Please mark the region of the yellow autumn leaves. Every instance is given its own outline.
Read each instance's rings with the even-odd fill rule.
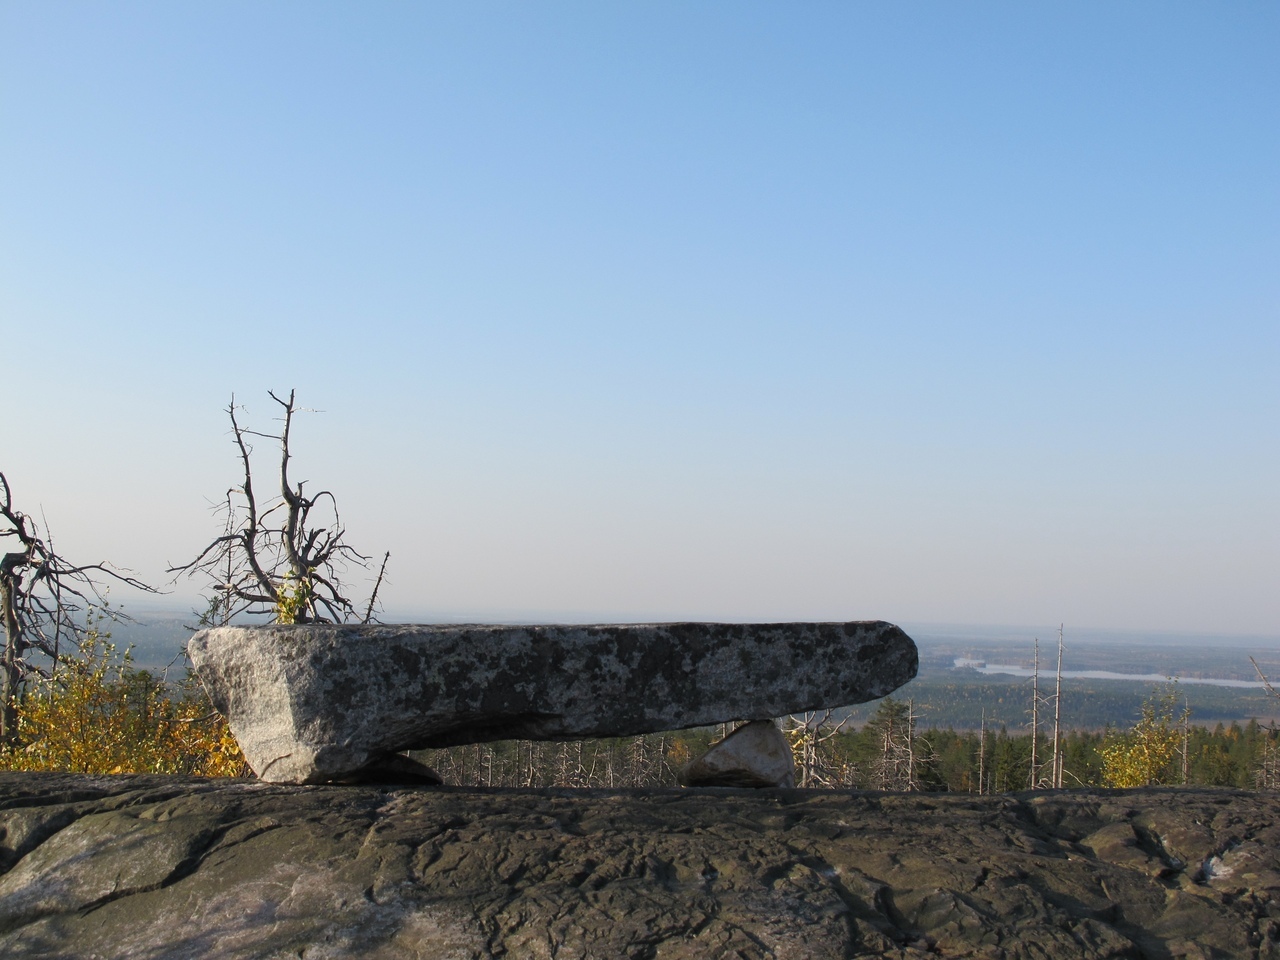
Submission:
[[[1184,740],[1185,713],[1175,718],[1177,691],[1172,687],[1161,693],[1155,694],[1143,703],[1140,721],[1127,733],[1110,732],[1099,750],[1103,763],[1103,775],[1107,786],[1122,788],[1137,787],[1173,782],[1172,765]]]
[[[53,678],[28,684],[19,707],[19,743],[0,749],[0,769],[31,771],[57,771],[98,774],[149,773],[207,776],[246,776],[249,771],[224,719],[214,711],[201,686],[190,676],[175,684],[163,682],[147,671],[132,668],[127,653],[118,656],[108,638],[91,629],[80,644],[78,655],[62,663]]]

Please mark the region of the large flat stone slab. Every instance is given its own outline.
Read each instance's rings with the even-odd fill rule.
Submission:
[[[915,645],[900,628],[880,620],[843,623],[724,624],[708,623],[497,626],[487,625],[429,625],[217,627],[195,633],[188,648],[197,672],[258,776],[272,782],[314,783],[343,778],[396,751],[507,739],[560,740],[634,735],[739,720],[762,719],[865,702],[888,694],[915,676],[919,660]]]

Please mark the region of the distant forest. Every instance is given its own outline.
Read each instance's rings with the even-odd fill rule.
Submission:
[[[1105,683],[1115,698],[1064,686],[1062,717],[1097,716],[1098,729],[1074,729],[1064,722],[1055,764],[1051,705],[1042,698],[1038,736],[1033,740],[1027,728],[1030,686],[1027,682],[992,683],[986,680],[964,683],[910,683],[893,696],[863,706],[864,719],[832,713],[778,719],[793,748],[797,785],[833,789],[946,791],[998,793],[1045,786],[1191,784],[1273,789],[1280,785],[1277,726],[1252,720],[1209,723],[1188,709],[1179,686],[1146,692],[1135,717],[1117,724],[1113,718],[1132,703],[1113,681]],[[167,680],[133,666],[107,641],[91,632],[55,682],[28,689],[22,702],[22,743],[0,749],[0,769],[109,773],[145,772],[243,776],[249,772],[230,733],[192,676]],[[449,784],[503,787],[676,787],[681,768],[731,729],[729,725],[640,736],[570,742],[497,742],[418,752],[413,756],[436,769]],[[931,695],[957,717],[977,716],[976,730],[938,724]]]
[[[978,730],[985,723],[989,728],[1003,725],[1012,731],[1023,731],[1031,719],[1031,681],[1023,678],[987,676],[968,669],[941,676],[921,676],[894,693],[896,699],[909,699],[925,724],[945,729]],[[1065,728],[1100,732],[1108,726],[1126,727],[1138,719],[1143,700],[1152,694],[1154,684],[1147,682],[1112,680],[1063,680],[1061,716]],[[1220,723],[1280,720],[1280,704],[1260,689],[1244,689],[1185,683],[1176,685],[1179,701],[1190,707],[1193,723],[1212,726]],[[857,726],[868,722],[877,708],[874,702],[845,710]],[[1041,694],[1046,693],[1046,679],[1041,677]]]
[[[783,717],[797,757],[796,783],[814,787],[1000,793],[1053,782],[1051,733],[1054,680],[1046,644],[1041,646],[1040,711],[1034,777],[1031,736],[1032,680],[955,666],[957,658],[1030,667],[1030,646],[1005,642],[981,645],[922,641],[920,675],[888,698],[835,712],[813,731]],[[85,772],[169,771],[231,774],[248,773],[224,725],[211,720],[203,691],[185,675],[182,647],[190,631],[186,619],[168,617],[144,623],[111,624],[117,659],[125,648],[137,643],[130,666],[91,657],[93,684],[48,701],[49,729],[35,740],[44,751],[0,756],[0,767],[23,769],[81,769]],[[723,726],[636,737],[564,743],[501,742],[414,753],[453,784],[619,788],[677,786],[680,768],[730,729]],[[1171,756],[1159,769],[1145,772],[1152,782],[1271,789],[1277,785],[1275,720],[1280,716],[1280,701],[1257,689],[1182,683],[1163,688],[1179,716],[1168,736]],[[1103,758],[1108,745],[1123,741],[1141,720],[1143,707],[1161,687],[1145,681],[1064,679],[1060,703],[1062,786],[1113,784]],[[1069,650],[1068,669],[1157,672],[1162,670],[1245,679],[1253,669],[1247,650],[1081,645]],[[1259,651],[1259,665],[1280,675],[1276,651]],[[73,729],[112,732],[112,741],[69,736]]]
[[[1052,737],[1045,732],[1036,739],[1037,768],[1032,776],[1032,735],[1002,726],[967,732],[935,728],[912,729],[908,741],[905,703],[888,698],[880,702],[874,718],[860,729],[834,733],[828,728],[812,762],[806,770],[801,731],[791,731],[799,785],[832,789],[937,791],[1003,793],[1047,786],[1052,764]],[[677,787],[680,768],[726,731],[716,727],[636,737],[567,742],[506,741],[416,752],[411,755],[437,770],[447,783],[499,787]],[[1280,788],[1280,730],[1251,722],[1170,729],[1171,758],[1152,776],[1152,782],[1167,785],[1208,785],[1270,790]],[[1104,768],[1104,749],[1121,733],[1068,730],[1061,739],[1062,786],[1111,786]]]

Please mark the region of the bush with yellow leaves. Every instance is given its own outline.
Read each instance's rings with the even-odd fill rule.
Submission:
[[[1188,720],[1189,710],[1175,718],[1178,697],[1176,687],[1171,685],[1162,692],[1158,690],[1143,703],[1140,721],[1125,735],[1110,730],[1099,750],[1103,763],[1103,777],[1107,786],[1125,788],[1168,783],[1173,779],[1172,766],[1184,733],[1179,729]]]
[[[236,777],[249,775],[249,769],[223,718],[214,710],[200,684],[189,674],[178,684],[166,683],[148,671],[134,668],[127,650],[119,655],[107,635],[90,629],[81,641],[77,655],[60,664],[53,677],[27,687],[20,705],[18,744],[0,748],[0,769],[104,774],[149,773]]]

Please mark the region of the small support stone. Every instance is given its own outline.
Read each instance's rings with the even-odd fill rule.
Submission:
[[[793,755],[786,738],[771,720],[756,720],[739,727],[723,739],[715,743],[700,757],[684,767],[680,775],[680,782],[687,787],[703,787],[790,788],[795,786]]]

